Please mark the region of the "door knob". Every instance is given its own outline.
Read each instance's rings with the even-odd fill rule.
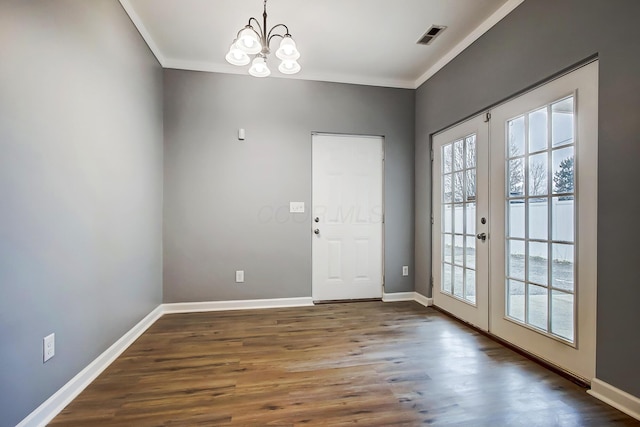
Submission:
[[[319,229],[315,229],[314,232],[317,236],[318,235],[320,234],[320,230]]]
[[[314,222],[318,223],[320,221],[319,217],[315,217],[314,220]]]
[[[477,234],[477,239],[484,241],[487,239],[487,234],[483,232],[484,233]]]

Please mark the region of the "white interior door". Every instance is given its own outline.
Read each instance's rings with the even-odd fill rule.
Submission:
[[[379,137],[315,134],[312,139],[313,218],[312,223],[313,240],[312,251],[312,290],[314,301],[377,298],[382,297],[383,270],[383,139]]]
[[[433,293],[435,305],[484,330],[488,330],[488,243],[488,128],[483,114],[434,136],[433,141],[433,238],[432,259],[434,284]]]
[[[491,306],[490,329],[492,333],[586,380],[595,378],[597,186],[597,146],[598,66],[596,61],[504,104],[491,111],[491,208]]]

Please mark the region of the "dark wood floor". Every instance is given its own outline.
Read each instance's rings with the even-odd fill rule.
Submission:
[[[338,425],[389,426],[439,425],[454,426],[579,426],[640,425],[637,421],[589,396],[585,390],[436,311],[411,302],[401,303],[362,302],[321,305],[301,308],[166,315],[159,320],[60,414],[50,426],[213,426],[217,425],[256,426]]]

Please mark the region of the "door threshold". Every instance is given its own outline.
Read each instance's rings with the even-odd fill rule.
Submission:
[[[496,342],[543,367],[548,370],[560,376],[585,389],[590,389],[591,385],[589,381],[561,368],[499,337],[487,331],[482,330],[474,325],[463,320],[443,309],[434,305],[432,308],[460,323],[467,327]]]

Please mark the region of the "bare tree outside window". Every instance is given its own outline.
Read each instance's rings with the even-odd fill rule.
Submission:
[[[475,135],[464,140],[456,142],[453,152],[453,163],[455,169],[466,169],[452,174],[453,178],[453,194],[455,202],[470,201],[475,200],[476,194],[476,177],[475,170],[476,152]]]
[[[538,161],[530,162],[529,173],[529,195],[538,195],[547,194],[547,169],[546,165],[542,162]]]
[[[524,154],[512,135],[509,141],[509,157],[514,159],[509,161],[509,191],[511,196],[524,195],[525,173],[525,161],[524,157],[516,158]],[[547,167],[544,162],[532,160],[529,165],[529,195],[539,195],[547,193]]]
[[[524,159],[522,158],[509,161],[509,189],[510,195],[524,195]],[[509,157],[512,158],[522,155],[519,148],[512,135],[509,142]]]

